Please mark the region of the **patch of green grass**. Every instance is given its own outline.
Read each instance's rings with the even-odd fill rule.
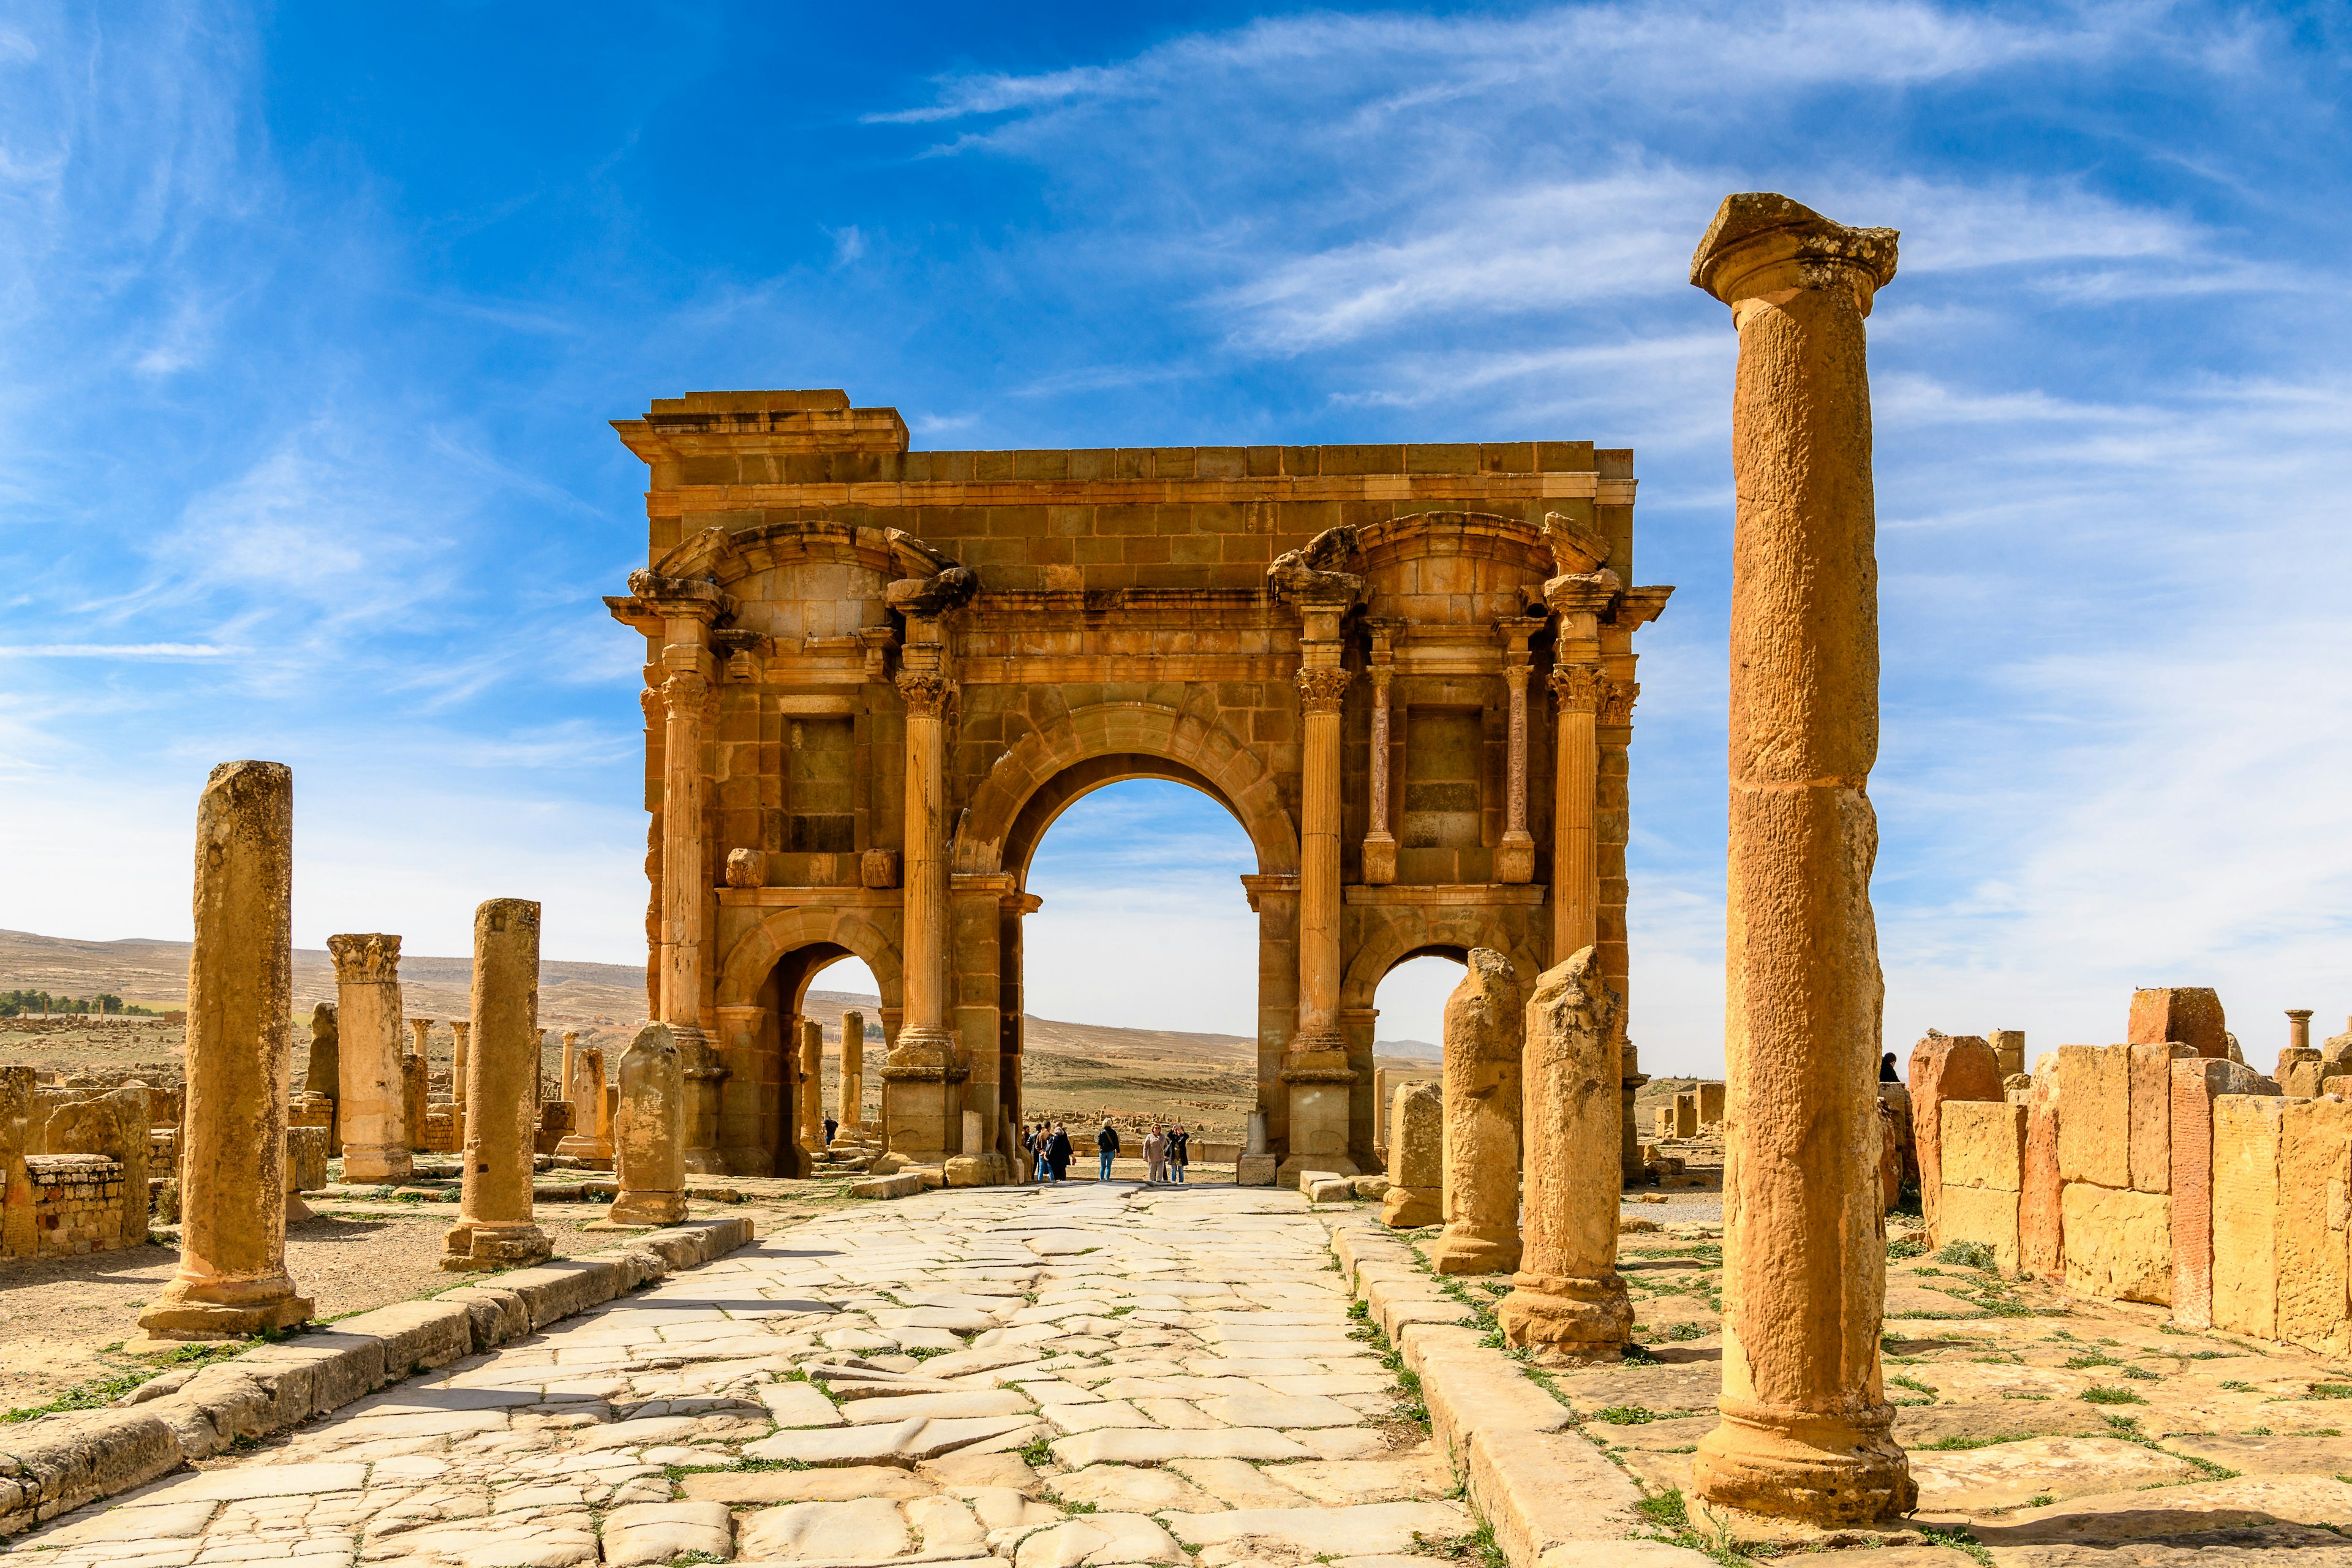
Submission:
[[[2002,1399],[2029,1402],[2048,1402],[2050,1395],[2042,1394],[2014,1392],[2004,1392],[2000,1395]]]
[[[1886,1381],[1894,1385],[1932,1396],[1940,1393],[1937,1388],[1906,1373],[1898,1373]]]
[[[1897,1261],[1921,1256],[1926,1252],[1925,1244],[1915,1239],[1904,1238],[1888,1243],[1887,1255],[1890,1261]]]
[[[1942,1546],[1959,1552],[1989,1568],[1995,1562],[1990,1552],[1965,1526],[1948,1530],[1930,1525],[1922,1525],[1922,1532],[1931,1545]]]
[[[1685,1500],[1678,1489],[1670,1489],[1656,1496],[1644,1498],[1635,1504],[1636,1511],[1647,1521],[1667,1529],[1681,1530],[1688,1528]]]
[[[1032,1466],[1041,1466],[1053,1462],[1054,1457],[1048,1441],[1042,1436],[1030,1442],[1020,1450],[1020,1456],[1024,1462]]]
[[[945,1348],[926,1346],[907,1349],[903,1352],[912,1359],[919,1362],[952,1352]]]
[[[1660,1415],[1639,1405],[1607,1407],[1597,1412],[1594,1419],[1615,1425],[1641,1425],[1661,1419]]]
[[[1644,1346],[1637,1342],[1629,1342],[1622,1349],[1622,1360],[1627,1363],[1650,1365],[1660,1364],[1658,1358]]]
[[[2225,1380],[2218,1384],[2219,1388],[2224,1391],[2244,1393],[2255,1392],[2251,1384],[2242,1380]]]
[[[1349,1319],[1360,1322],[1367,1321],[1369,1317],[1369,1301],[1360,1298],[1350,1302],[1347,1314]]]
[[[1697,1322],[1685,1321],[1673,1325],[1666,1330],[1663,1337],[1669,1342],[1684,1342],[1704,1337],[1711,1331]]]
[[[1948,1243],[1935,1255],[1937,1261],[1990,1272],[1997,1270],[1997,1264],[1992,1248],[1982,1242],[1956,1240]]]
[[[2133,1391],[2117,1385],[2106,1384],[2095,1384],[2083,1391],[2079,1397],[2084,1402],[2105,1405],[2143,1405],[2147,1403],[2144,1397]]]
[[[1066,1512],[1073,1514],[1091,1514],[1097,1511],[1097,1505],[1092,1501],[1074,1500],[1059,1498],[1057,1494],[1055,1501]]]
[[[2096,1351],[2070,1357],[2063,1364],[2068,1370],[2079,1370],[2112,1366],[2119,1364],[2103,1352]]]
[[[2041,1493],[2028,1500],[2026,1506],[2030,1508],[2036,1508],[2048,1506],[2055,1500],[2053,1494]]]
[[[2119,1375],[2128,1380],[2155,1381],[2159,1379],[2159,1374],[2151,1369],[2137,1365],[2127,1365],[2121,1368]]]
[[[102,1408],[166,1372],[193,1364],[197,1365],[230,1359],[261,1344],[279,1342],[290,1337],[282,1331],[242,1340],[188,1344],[162,1356],[131,1358],[111,1375],[74,1385],[46,1405],[0,1411],[0,1424],[21,1423],[51,1414]],[[106,1346],[100,1355],[121,1355],[121,1341]]]
[[[2352,1384],[2331,1383],[2319,1383],[2311,1384],[2305,1397],[2309,1399],[2340,1399],[2352,1398]]]

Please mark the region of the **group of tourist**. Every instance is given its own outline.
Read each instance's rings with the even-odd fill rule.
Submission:
[[[1074,1144],[1065,1123],[1042,1121],[1022,1128],[1020,1143],[1028,1166],[1027,1181],[1041,1184],[1055,1184],[1068,1180],[1068,1167],[1074,1156]],[[1155,1125],[1145,1138],[1143,1148],[1149,1183],[1184,1184],[1192,1136],[1181,1123]],[[1098,1156],[1097,1181],[1111,1180],[1113,1163],[1123,1148],[1118,1130],[1108,1117],[1094,1136]]]

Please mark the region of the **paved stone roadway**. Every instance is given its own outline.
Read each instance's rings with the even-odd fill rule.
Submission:
[[[1155,1191],[1118,1185],[929,1194],[789,1229],[530,1338],[387,1390],[264,1448],[84,1510],[12,1544],[30,1568],[157,1568],[266,1560],[308,1565],[671,1563],[679,1559],[834,1564],[1008,1560],[1018,1568],[1337,1563],[1339,1568],[1430,1568],[1416,1542],[1461,1536],[1471,1523],[1422,1429],[1389,1421],[1396,1383],[1357,1339],[1322,1226],[1293,1194],[1220,1187]]]

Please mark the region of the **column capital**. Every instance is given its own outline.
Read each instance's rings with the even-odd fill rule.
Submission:
[[[382,982],[396,979],[402,937],[383,933],[332,934],[326,940],[339,982],[355,983]]]
[[[1603,671],[1597,666],[1579,664],[1556,666],[1547,678],[1562,712],[1590,713],[1599,711],[1603,700],[1603,688],[1610,684]]]
[[[1847,291],[1860,313],[1867,315],[1875,291],[1894,278],[1896,269],[1899,231],[1883,227],[1851,227],[1839,224],[1783,195],[1768,192],[1727,195],[1694,254],[1689,280],[1736,310],[1743,300],[1800,289]]]
[[[1353,672],[1339,667],[1304,668],[1296,673],[1295,681],[1301,695],[1302,710],[1308,713],[1336,713],[1339,711],[1347,690],[1354,678]]]
[[[1631,714],[1640,689],[1639,683],[1630,680],[1606,679],[1602,683],[1599,700],[1598,722],[1604,726],[1626,727],[1631,725]]]
[[[932,717],[941,717],[954,691],[953,684],[938,672],[920,670],[902,670],[895,680],[910,715],[920,714]]]

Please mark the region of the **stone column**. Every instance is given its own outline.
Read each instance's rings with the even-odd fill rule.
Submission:
[[[327,939],[337,975],[341,1121],[344,1144],[344,1181],[353,1183],[404,1182],[413,1175],[412,1136],[407,1124],[406,1087],[401,1025],[401,997],[397,971],[401,939],[394,934],[337,934]]]
[[[181,1160],[183,1236],[177,1268],[137,1321],[151,1341],[234,1338],[302,1322],[313,1316],[313,1301],[299,1296],[285,1267],[286,1108],[280,1091],[291,1067],[291,772],[285,764],[243,760],[215,768],[200,798],[194,876],[194,934],[187,994],[185,1057],[186,1135]]]
[[[1397,843],[1391,829],[1390,801],[1392,743],[1390,691],[1393,673],[1391,643],[1395,623],[1381,623],[1373,626],[1373,646],[1368,670],[1372,692],[1368,754],[1369,823],[1360,855],[1362,880],[1369,885],[1388,885],[1395,880]]]
[[[1532,670],[1528,639],[1545,625],[1541,618],[1517,617],[1498,622],[1497,629],[1504,645],[1502,671],[1507,703],[1506,821],[1495,857],[1495,879],[1503,884],[1525,884],[1533,880],[1536,847],[1528,826],[1528,751],[1527,687]]]
[[[906,711],[903,910],[903,1022],[886,1060],[882,1077],[892,1085],[887,1136],[888,1152],[913,1163],[937,1163],[958,1152],[961,1142],[960,1108],[954,1089],[968,1073],[955,1034],[947,1026],[947,952],[950,914],[944,792],[944,727],[953,689],[936,668],[903,669],[898,679]],[[908,647],[910,657],[919,645],[935,661],[942,652],[934,639]]]
[[[1541,976],[1526,1011],[1522,1105],[1525,1150],[1524,1250],[1511,1292],[1496,1310],[1507,1343],[1538,1347],[1540,1360],[1616,1357],[1631,1338],[1633,1314],[1624,1282],[1616,1268],[1621,1173],[1591,1153],[1619,1144],[1621,1062],[1615,1005],[1595,949],[1588,947]]]
[[[1560,962],[1597,942],[1599,889],[1595,814],[1599,757],[1596,722],[1605,679],[1599,667],[1580,664],[1557,667],[1549,678],[1557,700],[1553,870],[1553,955]]]
[[[1287,1153],[1276,1180],[1295,1183],[1298,1170],[1310,1168],[1353,1175],[1359,1169],[1349,1157],[1350,1089],[1355,1081],[1339,1018],[1342,900],[1339,841],[1341,809],[1341,711],[1351,672],[1338,666],[1336,640],[1320,648],[1309,638],[1308,657],[1313,661],[1297,674],[1302,713],[1303,765],[1298,937],[1298,1022],[1280,1074],[1288,1089]],[[1310,624],[1328,614],[1335,628],[1337,615],[1309,611]]]
[[[1389,1138],[1389,1172],[1391,1180],[1381,1210],[1381,1223],[1392,1228],[1410,1229],[1434,1224],[1441,1220],[1444,1177],[1444,1096],[1438,1084],[1423,1082],[1404,1087],[1394,1098]]]
[[[574,1158],[593,1168],[609,1169],[614,1154],[607,1124],[604,1060],[601,1049],[592,1047],[580,1049],[575,1055],[570,1096],[574,1107],[573,1131],[558,1142],[556,1154]]]
[[[841,1068],[837,1119],[845,1130],[862,1130],[864,1021],[861,1014],[853,1011],[843,1014],[842,1027]]]
[[[305,1095],[326,1099],[331,1117],[328,1125],[328,1150],[331,1156],[341,1153],[340,1037],[336,1003],[321,1002],[315,1004],[310,1024],[310,1047],[305,1079]]]
[[[615,1226],[663,1226],[676,1223],[687,1217],[684,1152],[679,1129],[686,1116],[684,1071],[672,1030],[662,1023],[649,1023],[642,1026],[620,1063],[620,1106],[614,1131],[619,1193],[602,1224]]]
[[[803,1146],[814,1154],[824,1149],[822,1089],[823,1026],[816,1020],[806,1020],[802,1026],[799,1047],[799,1068],[803,1092],[795,1098],[800,1110],[799,1134]]]
[[[1884,997],[1868,887],[1877,832],[1865,784],[1876,751],[1878,657],[1871,423],[1863,320],[1896,264],[1893,230],[1844,228],[1778,195],[1728,196],[1694,257],[1692,280],[1730,306],[1740,342],[1732,419],[1736,515],[1731,618],[1722,1423],[1702,1441],[1694,1462],[1694,1489],[1705,1504],[1827,1524],[1863,1523],[1907,1512],[1917,1499],[1882,1388],[1879,1352],[1885,1276],[1875,1085]]]
[[[1445,1229],[1429,1249],[1431,1267],[1441,1274],[1481,1274],[1514,1271],[1520,1262],[1519,1195],[1522,1039],[1525,1024],[1521,989],[1509,959],[1493,949],[1471,949],[1465,978],[1450,997],[1445,1009],[1443,1076]]]
[[[453,1020],[451,1024],[454,1041],[452,1061],[452,1105],[457,1144],[462,1149],[467,1142],[467,1110],[469,1102],[468,1076],[471,1020]],[[536,1058],[536,1036],[534,1037],[532,1057]],[[536,1099],[535,1091],[530,1098]]]
[[[500,1268],[537,1263],[551,1256],[551,1240],[533,1222],[532,1170],[535,1083],[540,1041],[537,1016],[541,907],[536,901],[498,898],[478,906],[475,921],[470,1015],[481,1036],[470,1058],[467,1100],[476,1113],[467,1121],[459,1218],[446,1235],[441,1268],[450,1270]]]
[[[2286,1015],[2290,1021],[2290,1034],[2289,1049],[2310,1050],[2310,1021],[2315,1012],[2311,1009],[2286,1009]]]
[[[578,1030],[564,1030],[561,1037],[560,1073],[557,1097],[569,1100],[578,1038]]]

